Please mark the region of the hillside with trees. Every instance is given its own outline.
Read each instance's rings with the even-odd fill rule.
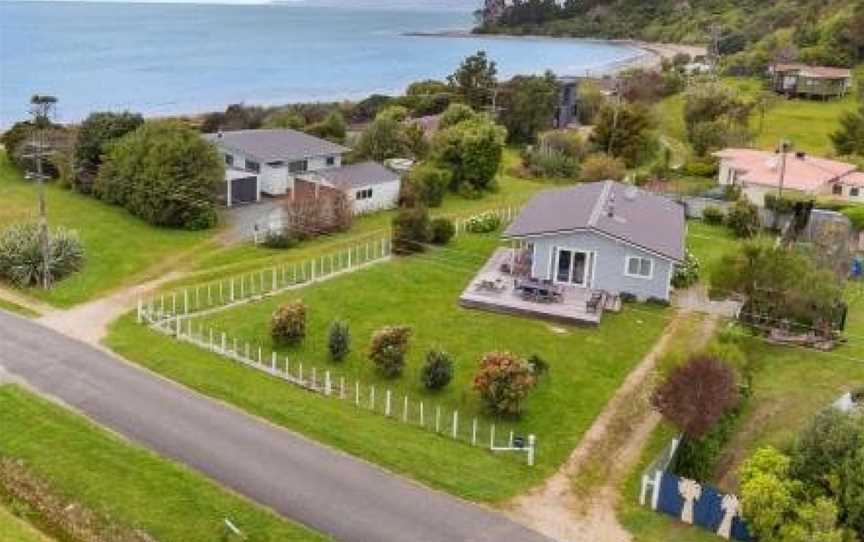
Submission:
[[[700,44],[711,43],[713,33],[719,37],[718,45],[728,71],[740,74],[758,72],[779,55],[782,59],[838,66],[851,66],[864,59],[864,3],[854,0],[661,0],[648,2],[641,0],[566,0],[560,5],[554,0],[516,0],[506,7],[490,0],[486,10],[479,10],[477,32],[623,39]]]

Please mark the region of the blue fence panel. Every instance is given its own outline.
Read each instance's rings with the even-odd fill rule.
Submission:
[[[707,485],[701,485],[701,493],[693,506],[693,524],[715,533],[717,533],[726,514],[722,504],[726,495]],[[681,520],[686,502],[679,489],[679,485],[684,479],[669,472],[664,471],[661,477],[657,510]],[[732,520],[730,532],[731,538],[743,542],[751,542],[751,538],[745,524],[737,514]]]

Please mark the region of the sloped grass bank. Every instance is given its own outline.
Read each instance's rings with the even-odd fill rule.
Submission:
[[[22,462],[32,474],[49,483],[57,493],[129,528],[141,529],[161,542],[211,542],[215,540],[227,540],[223,519],[229,516],[252,541],[316,541],[325,539],[311,531],[282,519],[274,514],[231,493],[192,471],[127,442],[95,426],[86,420],[15,386],[0,386],[0,456]]]

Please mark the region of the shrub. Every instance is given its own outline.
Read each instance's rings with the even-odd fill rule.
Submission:
[[[304,340],[306,333],[306,305],[299,300],[280,306],[273,314],[271,318],[271,336],[275,344],[297,345]]]
[[[332,361],[342,361],[350,351],[350,331],[347,322],[337,320],[331,324],[328,335],[328,350]]]
[[[527,362],[508,352],[491,352],[485,354],[480,361],[480,368],[474,379],[473,388],[477,391],[489,410],[498,415],[519,415],[522,402],[536,383],[536,379],[531,368]]]
[[[411,328],[406,326],[388,326],[379,330],[373,335],[369,350],[369,357],[381,372],[388,377],[394,377],[400,375],[404,367],[408,347],[408,343],[411,333]]]
[[[577,159],[566,155],[563,152],[555,150],[544,150],[540,149],[527,153],[524,160],[525,164],[533,176],[542,177],[571,178],[576,178],[579,172],[579,163]]]
[[[676,453],[674,463],[672,467],[673,472],[681,476],[699,481],[706,481],[711,480],[718,461],[727,443],[733,434],[740,416],[740,409],[733,409],[723,416],[711,429],[706,435],[699,439],[687,438],[683,439]]]
[[[35,223],[23,223],[8,227],[0,235],[0,277],[19,287],[33,286],[41,283],[46,263],[41,247],[39,225]],[[60,229],[49,232],[47,256],[47,265],[49,285],[82,268],[85,261],[85,253],[76,232]]]
[[[430,239],[430,224],[428,212],[425,207],[402,208],[393,220],[393,251],[397,254],[408,254],[425,251],[425,245]]]
[[[202,139],[199,133],[177,121],[150,121],[113,143],[100,169],[94,188],[95,193],[101,198],[124,207],[131,213],[154,225],[192,229],[204,229],[216,224],[216,194],[218,186],[224,182],[224,165],[214,145]]]
[[[421,372],[421,380],[426,388],[430,390],[437,390],[443,388],[451,381],[453,374],[453,362],[449,354],[445,352],[437,350],[430,350],[427,355],[425,363]]]
[[[408,177],[408,181],[417,197],[426,205],[430,207],[439,207],[442,203],[452,178],[452,174],[446,169],[427,164],[422,164],[411,171]]]
[[[622,303],[632,303],[637,301],[637,295],[630,292],[622,292],[619,294],[620,300],[621,298]]]
[[[268,248],[275,249],[289,249],[299,245],[299,240],[291,232],[286,229],[281,230],[272,230],[268,231],[264,238],[263,245]]]
[[[580,180],[587,182],[609,180],[619,181],[623,179],[626,173],[626,166],[621,160],[601,153],[597,153],[588,156],[583,162],[581,167]]]
[[[683,165],[683,174],[690,176],[712,178],[717,174],[718,164],[716,160],[708,158],[701,159],[697,159],[689,160]]]
[[[501,220],[499,216],[492,212],[486,212],[471,217],[467,220],[465,226],[466,230],[472,233],[489,233],[497,230],[501,224]]]
[[[669,307],[671,304],[669,300],[655,296],[651,296],[646,299],[646,304],[654,305],[661,307]]]
[[[726,225],[730,227],[737,236],[741,238],[749,238],[754,236],[758,231],[761,226],[757,207],[744,198],[740,198],[728,211],[726,217]]]
[[[442,245],[446,245],[452,238],[455,234],[455,226],[451,220],[444,218],[437,218],[432,220],[430,228],[430,240],[433,244]]]
[[[664,383],[656,389],[651,399],[652,405],[670,422],[689,438],[700,439],[709,432],[712,428],[727,412],[738,404],[740,397],[737,389],[734,371],[721,360],[707,356],[695,356],[685,364],[673,370]]]
[[[702,216],[703,221],[708,224],[717,225],[724,224],[726,217],[724,210],[717,206],[710,205],[705,207],[703,211]]]
[[[680,289],[687,288],[699,281],[700,264],[698,259],[688,248],[685,252],[684,262],[680,265],[676,265],[672,281],[673,287]]]

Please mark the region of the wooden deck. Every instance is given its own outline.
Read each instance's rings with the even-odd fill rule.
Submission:
[[[589,289],[568,286],[565,290],[563,302],[536,302],[523,299],[515,289],[513,276],[500,270],[503,263],[510,261],[510,249],[502,248],[496,251],[474,278],[459,298],[459,304],[463,307],[513,315],[520,315],[568,324],[591,325],[599,325],[602,315],[602,308],[595,312],[587,312],[587,302],[591,294]],[[500,278],[503,288],[497,291],[478,287],[481,281],[481,276],[483,279]]]

